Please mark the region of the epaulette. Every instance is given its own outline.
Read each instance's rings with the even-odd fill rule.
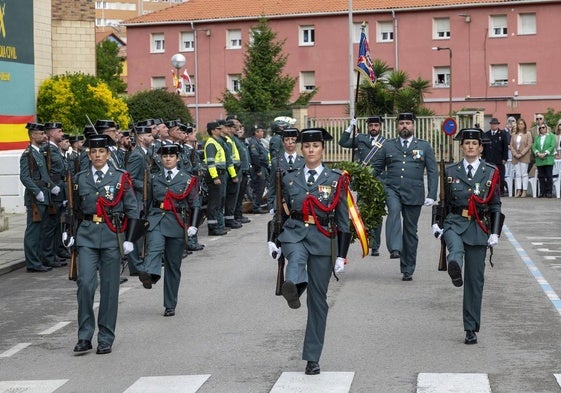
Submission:
[[[332,172],[334,172],[340,175],[343,175],[344,171],[340,169],[332,169]]]
[[[494,170],[495,169],[497,169],[496,165],[492,163],[490,163],[486,161],[481,161],[484,162],[486,166]]]
[[[28,146],[23,152],[22,154],[25,155],[30,153],[30,149]]]
[[[446,169],[450,169],[460,164],[459,162],[454,162],[456,163],[450,163],[445,166]]]

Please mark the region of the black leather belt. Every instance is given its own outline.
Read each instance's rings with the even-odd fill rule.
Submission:
[[[84,220],[91,221],[99,224],[100,223],[104,222],[104,218],[103,216],[99,216],[96,214],[90,215],[92,214],[85,214],[83,217]]]
[[[295,211],[291,212],[290,217],[297,220],[302,221],[308,224],[315,224],[314,216],[310,215],[309,215],[308,219],[304,221],[303,213],[299,211]],[[326,217],[317,217],[319,224],[323,226],[327,226],[329,223],[329,219]]]
[[[460,215],[466,218],[471,219],[471,217],[468,212],[468,207],[453,206],[451,209],[451,213]]]
[[[161,209],[165,208],[163,206],[163,202],[161,201],[153,200],[152,205],[154,207],[156,207]]]

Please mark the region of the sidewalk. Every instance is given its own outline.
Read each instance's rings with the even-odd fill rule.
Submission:
[[[26,214],[5,214],[9,221],[9,225],[7,230],[0,232],[0,275],[2,275],[25,266],[25,260],[23,248],[23,241],[26,225]]]

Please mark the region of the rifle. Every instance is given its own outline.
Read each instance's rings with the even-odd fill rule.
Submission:
[[[268,241],[274,242],[278,248],[280,244],[278,237],[282,231],[283,219],[283,213],[284,209],[283,205],[282,188],[282,180],[283,174],[277,158],[277,167],[275,173],[275,213],[273,219],[268,222]],[[282,285],[284,281],[284,276],[285,258],[281,250],[281,254],[278,258],[278,266],[276,284],[275,295],[280,296]],[[277,257],[276,253],[273,253],[273,259]]]
[[[36,203],[34,199],[34,196],[30,195],[30,202],[32,210],[32,222],[41,222],[42,218],[40,212]],[[30,176],[33,181],[34,179],[34,163],[33,152],[33,148],[30,143],[29,148],[29,152],[28,159]],[[28,193],[31,194],[31,192]]]
[[[445,197],[446,193],[445,189],[446,185],[445,166],[445,163],[441,153],[441,159],[439,162],[439,180],[440,184],[439,195],[439,200],[437,204],[433,205],[433,209],[432,213],[433,219],[433,224],[437,223],[440,228],[443,228],[444,222],[446,215],[446,206]],[[441,243],[439,260],[438,265],[438,271],[447,271],[446,250],[446,245],[445,241],[443,237],[441,237]],[[442,145],[441,150],[442,152]]]
[[[47,148],[45,154],[48,175],[51,176],[52,163],[51,160],[51,150],[50,137],[47,141]],[[48,213],[50,215],[56,215],[56,209],[52,200],[52,199],[51,195],[49,198]]]
[[[67,181],[68,191],[68,200],[67,211],[61,218],[66,227],[69,238],[75,238],[75,227],[74,204],[74,189],[72,173],[68,169]],[[69,266],[69,271],[68,276],[69,280],[76,281],[77,277],[77,247],[73,244],[70,251],[71,255]]]
[[[148,200],[148,180],[150,173],[148,165],[146,164],[144,169],[143,184],[142,196],[143,206],[143,210],[141,218],[147,219],[149,211]],[[146,256],[146,236],[144,236],[142,240],[142,244],[141,248],[140,257],[143,258]]]

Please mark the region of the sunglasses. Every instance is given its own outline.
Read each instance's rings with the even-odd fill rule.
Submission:
[[[539,120],[543,120],[545,118],[541,117],[538,117],[535,119]]]
[[[543,127],[539,127],[539,129],[545,129],[545,127],[541,126]]]

